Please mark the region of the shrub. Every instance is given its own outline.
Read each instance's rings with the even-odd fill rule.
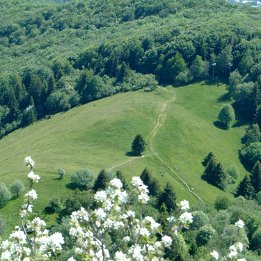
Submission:
[[[220,110],[218,116],[218,120],[226,126],[226,128],[230,128],[233,123],[235,120],[235,113],[233,107],[229,104],[225,104]]]
[[[71,177],[71,181],[74,185],[76,187],[82,189],[88,189],[92,187],[93,176],[91,172],[90,171],[86,169],[81,169],[83,170],[77,170]]]
[[[229,199],[225,197],[217,197],[215,203],[215,208],[218,210],[223,210],[228,209],[231,205],[231,203]]]
[[[202,246],[207,244],[210,239],[214,236],[215,232],[215,230],[211,227],[213,226],[207,225],[206,225],[201,228],[200,229],[196,237],[196,241],[198,246]]]
[[[196,230],[200,228],[209,223],[209,219],[207,215],[202,211],[195,211],[192,213],[193,217],[193,223],[191,223],[190,228],[194,230]]]
[[[15,197],[18,197],[20,192],[22,192],[23,191],[25,187],[24,183],[20,180],[16,180],[12,183],[11,188],[12,189],[10,189],[12,193]]]
[[[10,191],[4,183],[0,183],[0,208],[4,206],[11,198],[11,193]]]

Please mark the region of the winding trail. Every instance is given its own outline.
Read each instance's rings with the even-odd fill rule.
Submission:
[[[175,91],[170,91],[165,88],[161,87],[158,88],[162,89],[167,92],[173,94],[173,97],[169,100],[164,103],[161,108],[160,113],[158,117],[157,122],[155,126],[149,133],[146,137],[146,141],[148,150],[152,154],[133,157],[125,161],[113,166],[109,169],[108,170],[110,171],[120,166],[126,165],[134,161],[135,160],[141,159],[149,157],[154,157],[157,159],[175,175],[191,194],[193,194],[197,199],[203,203],[205,203],[204,202],[197,193],[195,193],[185,180],[162,158],[154,148],[153,143],[153,141],[160,128],[162,127],[166,119],[167,115],[166,111],[168,104],[174,102],[176,98]]]

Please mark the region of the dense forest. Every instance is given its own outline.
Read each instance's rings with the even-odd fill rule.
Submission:
[[[31,1],[14,5],[8,0],[1,5],[1,17],[0,38],[1,54],[0,115],[2,136],[21,126],[27,125],[48,115],[67,110],[77,105],[122,91],[135,90],[146,87],[155,88],[156,83],[182,85],[193,81],[210,80],[230,81],[229,95],[233,98],[238,114],[244,121],[260,123],[261,113],[259,106],[260,72],[260,10],[238,5],[231,5],[223,1],[173,1],[165,0],[158,3],[154,1],[106,1],[71,1],[67,3],[54,4],[50,1],[32,5]],[[20,8],[24,11],[12,16]]]

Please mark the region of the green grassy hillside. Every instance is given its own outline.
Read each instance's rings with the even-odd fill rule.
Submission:
[[[167,91],[160,87],[154,92],[147,93],[140,91],[120,94],[84,105],[73,109],[68,112],[56,115],[50,119],[41,121],[24,129],[20,129],[0,140],[0,169],[1,181],[9,185],[15,178],[26,180],[27,171],[23,164],[24,157],[30,154],[36,162],[36,173],[41,176],[41,182],[36,186],[40,197],[35,206],[40,212],[50,199],[54,197],[66,197],[72,191],[65,187],[70,181],[70,176],[75,169],[88,168],[96,175],[103,168],[116,170],[121,169],[126,176],[128,181],[132,175],[138,175],[147,166],[163,185],[168,181],[174,186],[178,199],[186,198],[194,203],[199,200],[191,193],[184,184],[185,181],[192,191],[198,195],[205,202],[213,202],[217,196],[225,193],[200,179],[203,169],[200,163],[205,155],[211,150],[215,153],[225,168],[235,163],[243,176],[244,172],[238,159],[237,151],[240,147],[240,138],[243,132],[243,128],[236,128],[226,131],[217,128],[212,124],[216,119],[217,113],[222,103],[218,101],[225,91],[225,86],[212,86],[201,84],[196,84],[181,88],[168,87]],[[145,137],[150,133],[148,140],[150,149],[146,151],[145,157],[136,159],[126,155],[130,150],[132,140],[137,133],[141,133]],[[15,223],[18,218],[17,212],[23,199],[21,197],[16,200],[10,201],[7,206],[0,210],[0,214],[8,218],[10,223]],[[58,167],[65,169],[66,173],[64,180],[56,180]],[[234,186],[229,186],[227,191],[233,191]],[[165,117],[159,119],[160,115]],[[163,159],[164,164],[159,158]]]

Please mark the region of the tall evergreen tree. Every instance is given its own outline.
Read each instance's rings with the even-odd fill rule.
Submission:
[[[256,193],[259,193],[257,192],[261,191],[261,165],[260,161],[257,161],[254,166],[251,172],[252,176],[251,174],[251,181]]]
[[[158,221],[161,225],[164,233],[166,233],[168,229],[169,225],[169,221],[168,220],[169,214],[167,210],[166,205],[163,203],[160,208],[159,212],[160,214],[158,218]]]
[[[158,205],[159,209],[164,203],[166,207],[168,212],[174,211],[176,208],[176,195],[174,191],[172,186],[171,186],[168,182],[164,188],[163,192],[159,195],[158,200]]]
[[[148,186],[150,182],[151,178],[151,174],[149,170],[146,168],[142,171],[142,172],[140,176],[140,177],[144,184]]]
[[[247,174],[242,181],[240,183],[237,188],[236,196],[242,196],[248,199],[252,199],[254,196],[254,187],[253,187],[249,176]]]
[[[207,181],[213,185],[217,186],[219,188],[223,189],[225,188],[226,174],[220,162],[218,162],[216,158],[210,154],[203,160],[202,165],[204,162],[204,164],[208,161],[207,165],[203,174],[203,178]]]
[[[134,139],[132,143],[132,152],[136,155],[141,155],[142,153],[145,149],[146,142],[145,141],[141,135],[139,133]]]
[[[161,192],[161,188],[159,183],[157,179],[153,177],[152,176],[150,172],[146,167],[141,174],[140,177],[144,184],[148,186],[148,188],[150,195],[154,196],[158,196]]]
[[[129,189],[128,188],[128,185],[122,172],[123,171],[118,170],[117,172],[116,170],[116,177],[121,180],[123,186],[121,187],[125,190]]]
[[[207,181],[213,184],[213,174],[215,169],[217,165],[217,159],[215,157],[211,157],[207,165],[203,174],[203,178]]]
[[[212,153],[214,152],[210,152],[203,160],[201,164],[205,167],[207,166],[209,162],[212,158],[216,158],[214,154]]]
[[[101,170],[101,171],[98,175],[94,183],[93,189],[96,193],[99,190],[105,190],[110,180],[109,177],[108,173],[104,170]]]
[[[223,189],[225,188],[226,176],[226,174],[221,164],[221,163],[218,162],[213,173],[213,179],[212,177],[214,185],[216,185],[218,188]]]

